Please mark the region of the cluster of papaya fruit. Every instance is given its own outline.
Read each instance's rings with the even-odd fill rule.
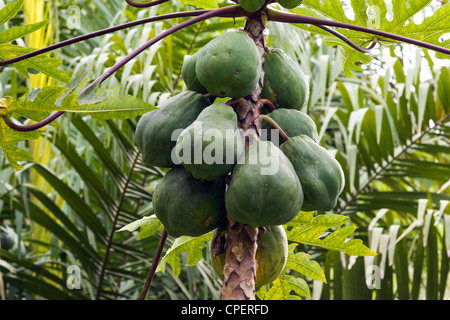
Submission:
[[[155,187],[153,198],[154,212],[171,236],[199,236],[215,229],[213,244],[225,226],[227,216],[238,222],[266,229],[259,236],[256,258],[259,265],[256,281],[257,287],[273,281],[283,269],[287,258],[287,239],[282,225],[292,220],[300,211],[331,210],[335,205],[344,185],[343,172],[339,164],[327,150],[319,145],[317,129],[313,120],[302,110],[309,99],[309,84],[299,65],[278,49],[265,48],[263,64],[256,44],[245,31],[234,31],[221,34],[186,60],[182,69],[182,76],[187,90],[163,102],[158,109],[143,115],[139,121],[136,130],[137,143],[147,164],[170,169]],[[258,85],[262,71],[264,76],[261,98],[270,101],[276,109],[264,114],[274,121],[264,122],[261,131],[267,130],[268,134],[246,147],[239,126],[239,120],[235,109],[228,102],[250,95]],[[223,253],[213,257],[216,270],[222,273],[225,257]],[[281,141],[280,146],[274,141]]]

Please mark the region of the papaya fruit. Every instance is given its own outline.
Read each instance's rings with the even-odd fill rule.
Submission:
[[[290,58],[280,49],[273,49],[264,53],[264,85],[262,90],[261,97],[270,101],[279,108],[295,109],[300,110],[305,106],[309,98],[309,84],[304,73],[298,64]]]
[[[292,9],[300,5],[303,1],[304,0],[278,0],[277,2],[283,7],[287,9]]]
[[[230,184],[225,194],[225,205],[229,216],[236,221],[254,226],[260,226],[281,225],[290,221],[296,216],[302,207],[303,199],[302,187],[292,164],[279,148],[269,141],[257,141],[246,149],[245,156],[239,160],[232,172]]]
[[[315,122],[304,112],[298,110],[292,109],[285,109],[281,108],[273,111],[266,115],[273,119],[280,127],[285,133],[288,137],[292,137],[304,134],[310,137],[317,143],[319,138],[318,135],[317,128]],[[267,140],[271,140],[274,144],[275,142],[271,134],[273,133],[275,128],[269,123],[263,120],[262,129],[266,129],[265,133],[267,133]],[[281,143],[286,142],[280,134],[278,138]]]
[[[204,86],[202,85],[198,79],[196,72],[196,62],[198,56],[196,52],[195,54],[188,58],[186,58],[183,64],[181,71],[181,75],[184,82],[185,83],[188,90],[199,92],[204,94],[208,92]]]
[[[286,265],[288,253],[288,240],[283,226],[278,225],[265,227],[265,232],[258,232],[258,245],[255,258],[257,263],[255,287],[259,288],[274,281],[281,273]],[[222,253],[212,257],[212,264],[215,270],[221,277],[225,263],[225,253]],[[220,234],[222,228],[219,228],[214,231],[211,246],[212,247]]]
[[[302,185],[304,196],[304,200],[302,210],[307,211],[322,210],[329,211],[335,207],[339,196],[342,192],[345,185],[345,180],[343,171],[339,163],[328,151],[306,135],[300,135],[289,139],[285,143],[281,144],[280,148],[293,165]]]
[[[188,126],[195,120],[202,110],[212,103],[201,94],[193,91],[184,91],[175,96],[168,99],[161,104],[158,110],[154,110],[143,115],[139,120],[137,125],[135,134],[138,146],[142,153],[144,161],[149,165],[161,167],[170,168],[174,166],[172,155],[172,150],[176,143],[179,133]]]
[[[224,204],[225,183],[224,179],[213,181],[201,181],[194,178],[190,172],[181,166],[176,166],[168,171],[166,175],[159,181],[155,188],[153,196],[153,202],[155,214],[164,226],[169,234],[174,237],[187,236],[199,236],[215,229],[224,222],[226,215]]]
[[[245,11],[250,12],[255,12],[259,10],[264,4],[266,0],[240,0],[239,3],[240,5]]]
[[[225,102],[218,102],[209,106],[202,111],[194,122],[181,132],[176,144],[175,151],[180,164],[181,164],[192,173],[195,178],[202,180],[214,180],[229,173],[233,168],[235,164],[244,152],[244,148],[237,124],[237,116],[232,107],[228,106]]]
[[[256,87],[262,70],[260,57],[256,45],[246,32],[240,31],[234,32],[227,32],[215,38],[197,52],[196,71],[199,82],[213,95],[219,97],[239,98],[249,95]]]

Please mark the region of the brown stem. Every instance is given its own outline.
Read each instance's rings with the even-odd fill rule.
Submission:
[[[345,42],[350,46],[356,50],[363,53],[368,53],[373,49],[377,42],[378,41],[373,41],[371,45],[369,47],[365,48],[358,45],[346,37],[335,30],[326,26],[322,25],[316,25],[316,26],[321,28],[326,31],[332,34]]]
[[[265,105],[270,105],[268,106],[272,109],[271,110],[275,111],[276,109],[275,105],[269,100],[267,99],[261,99],[262,104]]]
[[[134,7],[141,8],[146,8],[158,5],[166,2],[170,0],[156,0],[148,2],[142,3],[138,3],[131,0],[125,0],[129,5]]]
[[[221,292],[221,300],[255,300],[255,289],[257,262],[255,258],[258,245],[257,240],[259,228],[237,222],[228,217],[227,229],[225,231],[226,237],[225,248],[225,262],[223,272],[223,286]],[[264,77],[264,73],[261,69],[261,76],[257,87],[249,96],[233,101],[234,107],[239,119],[239,126],[243,138],[250,136],[254,136],[259,139],[261,131],[261,118],[259,117],[262,106],[261,95]],[[265,28],[266,15],[263,11],[249,17],[246,22],[245,29],[247,33],[254,41],[258,49],[262,63],[264,62],[265,41],[263,32]],[[246,147],[256,140],[252,140],[245,140]]]
[[[165,228],[164,229],[162,233],[158,247],[156,252],[150,269],[147,278],[140,296],[139,300],[145,300],[147,294],[157,268],[162,252],[164,246],[167,238],[167,232]]]

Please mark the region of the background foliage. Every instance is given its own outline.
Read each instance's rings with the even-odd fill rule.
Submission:
[[[287,227],[291,254],[285,273],[270,286],[257,292],[260,299],[442,299],[450,298],[448,281],[450,246],[450,142],[450,68],[448,60],[438,60],[434,53],[407,45],[378,46],[368,57],[351,51],[346,47],[336,47],[336,38],[318,36],[295,26],[269,22],[268,46],[281,48],[298,61],[310,80],[311,90],[307,111],[317,124],[322,145],[335,154],[345,171],[346,185],[337,208],[326,215],[300,215]],[[152,189],[165,172],[158,168],[148,168],[142,161],[134,139],[137,116],[105,120],[91,114],[69,113],[58,120],[58,125],[23,138],[40,140],[7,142],[33,155],[34,161],[16,163],[24,170],[15,171],[5,157],[15,157],[18,153],[0,153],[0,298],[7,299],[136,299],[140,294],[163,228],[152,215]],[[142,98],[142,110],[152,108],[164,99],[184,89],[179,72],[185,55],[192,54],[225,29],[243,27],[244,19],[212,19],[175,33],[142,54],[101,85],[104,90],[116,90],[116,95]],[[176,19],[148,24],[65,47],[54,52],[69,78],[43,79],[42,73],[26,77],[28,73],[12,67],[2,68],[0,75],[0,96],[24,99],[17,108],[29,105],[27,117],[37,121],[43,114],[33,116],[33,101],[27,101],[27,94],[35,89],[51,85],[58,86],[80,74],[94,80],[134,48],[180,21]],[[171,1],[156,8],[140,9],[131,8],[122,0],[103,1],[99,0],[57,1],[41,2],[41,11],[24,8],[0,30],[49,19],[41,34],[31,33],[25,38],[17,38],[16,44],[38,47],[128,21],[163,13],[193,9],[188,2]],[[149,299],[219,299],[221,280],[211,268],[208,244],[211,234],[197,238],[168,239],[163,258],[149,292]],[[353,241],[361,241],[379,255],[355,258],[350,242],[344,241],[350,234]],[[320,11],[325,4],[307,0],[300,11],[315,9],[322,14],[336,18],[336,13]],[[340,253],[327,246],[327,235],[332,233],[340,238]],[[81,288],[73,288],[73,266],[81,271]],[[425,13],[443,7],[425,3],[413,9]],[[306,242],[299,238],[309,228],[313,229],[315,242]],[[52,111],[53,102],[45,112]],[[98,102],[88,101],[97,108]],[[43,16],[31,16],[40,11]]]

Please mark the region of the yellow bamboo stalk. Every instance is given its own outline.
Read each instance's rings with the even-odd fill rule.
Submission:
[[[24,5],[25,23],[30,24],[42,21],[48,19],[50,15],[50,10],[52,10],[52,0],[45,1],[43,0],[25,0]],[[43,138],[36,140],[30,141],[30,151],[35,161],[48,166],[53,155],[51,144]],[[38,49],[52,44],[54,29],[50,20],[49,24],[44,28],[38,30],[25,38],[27,46]],[[53,84],[53,81],[42,73],[30,76],[30,84],[31,88],[41,88]],[[32,238],[46,243],[50,242],[51,234],[45,229],[33,223],[32,228]],[[50,187],[42,177],[33,169],[30,170],[30,182],[46,193],[50,191]],[[40,246],[34,246],[32,249],[34,254],[39,254],[44,253],[47,249]],[[31,197],[31,201],[37,201]]]

